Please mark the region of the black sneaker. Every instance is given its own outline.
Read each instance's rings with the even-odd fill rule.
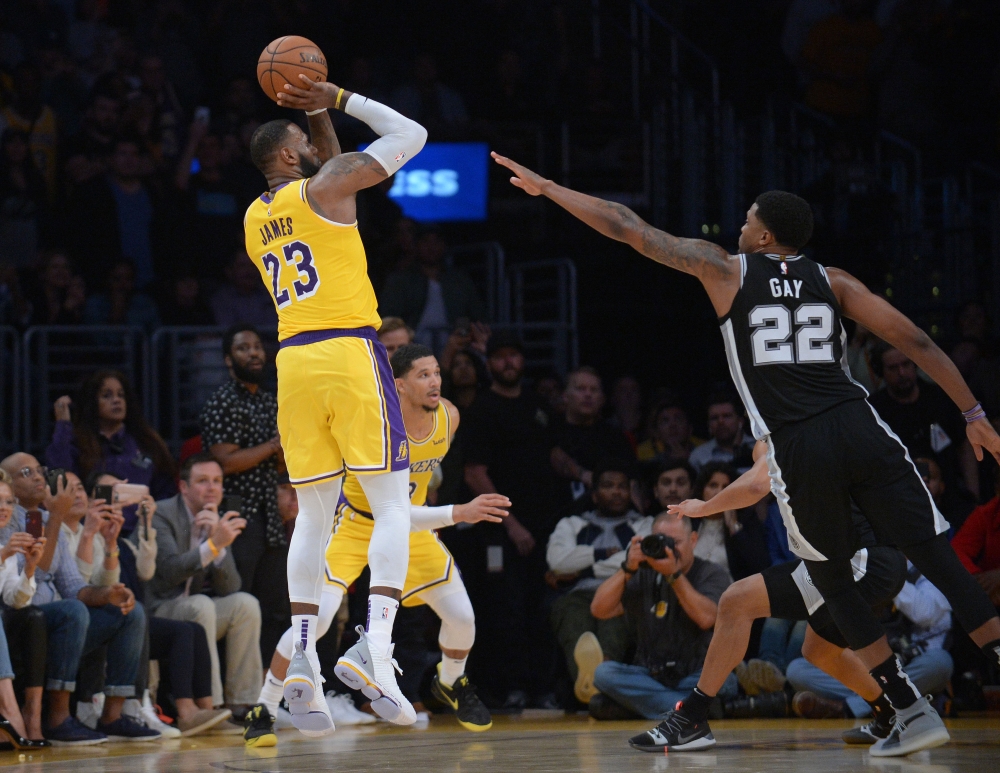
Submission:
[[[710,748],[716,744],[707,721],[695,723],[675,709],[667,713],[661,722],[651,730],[631,738],[628,742],[632,748],[646,752],[671,751],[694,751]]]
[[[274,719],[265,705],[257,704],[249,709],[244,718],[244,731],[243,735],[246,748],[254,748],[273,747],[277,745],[277,739],[274,729]]]
[[[492,719],[489,711],[476,694],[475,689],[464,674],[458,678],[452,686],[445,686],[440,679],[440,664],[438,664],[438,670],[433,679],[431,687],[432,694],[453,710],[460,725],[473,732],[481,732],[492,728]]]
[[[842,734],[842,738],[845,743],[857,745],[871,745],[877,741],[888,737],[893,727],[895,719],[894,714],[884,715],[877,716],[864,725],[847,730]]]

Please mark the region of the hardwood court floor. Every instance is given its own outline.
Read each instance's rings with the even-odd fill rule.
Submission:
[[[651,726],[647,722],[597,723],[585,717],[527,717],[497,717],[493,730],[478,735],[462,730],[451,717],[438,717],[423,729],[396,728],[383,725],[341,729],[332,737],[318,741],[307,740],[293,730],[280,731],[278,748],[245,751],[239,735],[216,735],[146,744],[111,744],[73,749],[51,749],[29,755],[0,751],[0,766],[15,765],[25,773],[98,773],[195,773],[309,773],[316,771],[427,773],[621,773],[721,769],[734,772],[807,773],[868,770],[874,773],[989,773],[1000,770],[1000,717],[951,721],[952,741],[949,745],[905,758],[874,759],[862,748],[845,746],[838,737],[841,730],[852,725],[848,721],[749,720],[712,723],[718,746],[701,753],[644,754],[628,748],[626,738]]]

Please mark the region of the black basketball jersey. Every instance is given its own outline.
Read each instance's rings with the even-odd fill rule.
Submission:
[[[846,337],[841,321],[841,311],[823,266],[803,256],[781,256],[753,253],[738,256],[742,265],[742,281],[729,313],[720,320],[731,375],[747,410],[754,437],[761,439],[785,425],[807,419],[846,401],[867,398],[867,391],[850,377],[845,355]]]

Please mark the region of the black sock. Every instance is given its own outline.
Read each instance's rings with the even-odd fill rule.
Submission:
[[[987,643],[980,648],[988,660],[1000,664],[1000,638]]]
[[[897,656],[893,654],[884,662],[869,672],[883,690],[884,694],[896,712],[904,710],[910,707],[921,697],[903,671]]]
[[[679,712],[687,718],[694,722],[702,722],[707,720],[710,704],[714,700],[714,696],[708,696],[695,687],[691,692],[688,697],[683,700],[680,707]]]
[[[888,700],[884,692],[874,701],[868,701],[869,706],[872,708],[873,718],[877,721],[887,724],[889,719],[895,714],[894,710]]]

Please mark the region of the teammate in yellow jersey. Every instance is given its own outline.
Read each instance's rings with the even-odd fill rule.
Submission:
[[[384,181],[424,146],[426,130],[385,106],[329,83],[312,83],[303,77],[301,87],[286,85],[278,104],[307,111],[310,137],[289,120],[274,120],[259,127],[251,139],[251,159],[267,180],[269,190],[252,203],[245,216],[246,248],[274,299],[279,318],[278,391],[278,426],[291,483],[297,487],[300,509],[288,556],[288,585],[296,643],[282,690],[294,723],[304,734],[321,737],[335,728],[325,699],[315,644],[324,565],[324,547],[333,525],[344,474],[356,474],[371,506],[373,526],[367,557],[372,575],[368,626],[363,638],[372,654],[365,666],[366,690],[375,711],[394,724],[411,724],[416,713],[398,688],[390,656],[392,628],[407,571],[409,522],[408,445],[386,352],[374,333],[380,322],[356,220],[356,192]],[[327,110],[340,109],[368,124],[380,137],[362,153],[342,153]]]
[[[391,360],[410,446],[411,531],[409,566],[402,598],[405,605],[429,604],[442,620],[439,642],[443,655],[431,688],[437,697],[453,708],[460,723],[471,731],[487,730],[492,724],[490,713],[476,695],[465,674],[465,663],[474,641],[475,626],[472,606],[451,554],[430,529],[441,528],[459,522],[500,521],[510,503],[502,494],[484,494],[468,504],[445,507],[425,507],[429,482],[450,446],[459,422],[458,409],[440,396],[441,380],[439,365],[430,348],[413,343],[399,348]],[[356,477],[348,476],[326,553],[326,583],[320,607],[318,634],[322,636],[329,629],[346,591],[363,571],[373,524],[368,501]],[[281,694],[281,684],[292,653],[293,629],[288,630],[277,646],[258,702],[244,735],[248,748],[276,744],[273,724]],[[362,641],[346,653],[337,668],[355,668],[365,655]]]

